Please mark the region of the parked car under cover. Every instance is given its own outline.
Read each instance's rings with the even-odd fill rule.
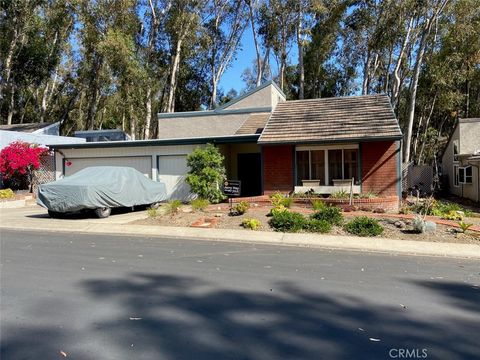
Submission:
[[[96,167],[88,167],[60,180],[40,185],[38,190],[37,203],[48,209],[50,216],[56,217],[61,214],[89,209],[93,209],[98,217],[109,217],[112,208],[121,207],[130,207],[144,205],[158,206],[158,203],[166,199],[167,194],[165,184],[151,180],[135,169],[128,167],[100,166]]]

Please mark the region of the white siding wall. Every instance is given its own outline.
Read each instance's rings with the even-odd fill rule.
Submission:
[[[145,161],[146,156],[151,159],[151,168],[148,176],[157,181],[159,177],[159,172],[157,166],[157,157],[167,155],[182,155],[183,157],[191,153],[193,150],[202,145],[174,145],[172,146],[152,146],[130,147],[121,146],[112,148],[95,148],[61,149],[61,153],[57,151],[55,155],[56,165],[56,179],[63,177],[63,158],[67,159],[71,158],[82,159],[88,158],[91,163],[95,163],[94,158],[99,158],[100,165],[105,165],[105,158],[109,158],[128,157],[128,161],[135,156],[139,157],[139,161]],[[186,190],[183,187],[180,193],[185,194]],[[120,165],[119,161],[114,161],[114,165]],[[169,164],[165,169],[171,169]],[[179,169],[177,166],[176,173]],[[186,169],[184,165],[182,169]]]

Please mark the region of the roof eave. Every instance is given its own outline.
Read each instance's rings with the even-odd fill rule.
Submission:
[[[183,145],[197,145],[209,143],[218,144],[229,144],[234,143],[257,142],[260,135],[258,134],[248,134],[246,135],[220,136],[216,137],[187,138],[171,139],[140,140],[135,141],[117,141],[95,142],[89,142],[77,144],[62,144],[50,145],[49,148],[54,150],[59,149],[74,149],[97,148],[133,147],[152,146]]]
[[[268,145],[291,144],[316,144],[339,143],[357,142],[374,141],[387,141],[389,140],[394,141],[398,141],[402,139],[402,135],[394,135],[396,136],[376,137],[360,137],[356,138],[336,139],[321,139],[299,140],[290,140],[268,141],[263,141],[259,138],[258,145]]]

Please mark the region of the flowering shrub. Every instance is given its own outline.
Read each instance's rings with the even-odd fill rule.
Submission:
[[[32,180],[33,170],[40,168],[40,156],[48,154],[48,149],[43,147],[36,146],[25,142],[15,141],[0,151],[0,171],[4,180],[8,180],[17,188],[26,182],[29,186]]]

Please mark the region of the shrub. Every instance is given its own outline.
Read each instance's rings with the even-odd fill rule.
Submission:
[[[241,224],[244,228],[248,229],[255,230],[259,229],[261,226],[261,224],[259,220],[252,218],[247,218],[243,220]]]
[[[319,211],[324,209],[329,206],[323,201],[318,199],[312,201],[312,206],[315,211]]]
[[[16,189],[25,188],[29,188],[31,191],[31,186],[33,178],[33,171],[40,167],[40,157],[48,153],[48,149],[25,142],[19,141],[11,143],[0,151],[0,171],[4,180],[9,183]]]
[[[448,220],[452,220],[454,221],[459,220],[463,220],[463,215],[461,211],[454,210],[450,210],[450,211],[445,213],[441,215],[442,219]]]
[[[4,189],[0,190],[0,199],[10,199],[15,197],[15,195],[13,191],[9,188],[8,189]]]
[[[288,211],[283,211],[273,216],[270,220],[270,226],[276,230],[274,231],[287,232],[297,232],[301,230],[305,227],[306,221],[305,217],[302,214]]]
[[[147,213],[148,217],[153,218],[154,218],[158,215],[157,210],[158,209],[153,208],[149,207],[151,208],[147,208]]]
[[[216,147],[211,144],[207,144],[205,148],[198,148],[189,155],[187,157],[187,164],[190,168],[190,170],[186,177],[186,182],[190,185],[192,192],[196,193],[201,198],[206,199],[212,203],[217,203],[221,201],[225,198],[220,188],[225,178],[224,157]]]
[[[241,201],[240,203],[236,204],[233,208],[233,213],[237,215],[241,215],[246,213],[250,207],[250,205],[249,203],[245,201]]]
[[[167,213],[173,215],[178,213],[182,204],[183,203],[179,200],[172,200],[167,203]]]
[[[346,190],[342,190],[335,192],[330,195],[330,198],[335,199],[349,199],[350,195]]]
[[[474,225],[471,223],[466,223],[463,221],[461,221],[457,224],[459,225],[461,230],[462,230],[462,233],[466,233],[467,230],[472,226]]]
[[[312,216],[313,219],[320,220],[324,220],[328,222],[333,225],[341,225],[343,222],[343,216],[340,208],[333,206],[327,206],[315,212]]]
[[[293,198],[291,198],[279,192],[277,192],[269,196],[272,204],[274,207],[283,206],[287,208],[289,208],[293,202]]]
[[[372,219],[365,216],[356,217],[345,225],[345,230],[350,233],[358,236],[367,237],[376,236],[382,234],[384,230],[383,228],[376,219]]]
[[[361,193],[355,196],[358,198],[361,199],[370,199],[377,198],[378,196],[378,194],[373,192],[369,192],[371,191],[365,193]]]
[[[318,220],[311,218],[306,222],[305,226],[305,230],[312,232],[325,233],[331,232],[332,226],[328,221],[322,220]]]
[[[192,200],[190,203],[191,206],[193,210],[198,211],[203,211],[207,208],[210,203],[207,199],[197,198],[199,199]]]
[[[270,210],[269,216],[274,216],[279,213],[285,212],[289,211],[288,210],[285,206],[281,205],[274,207]]]

